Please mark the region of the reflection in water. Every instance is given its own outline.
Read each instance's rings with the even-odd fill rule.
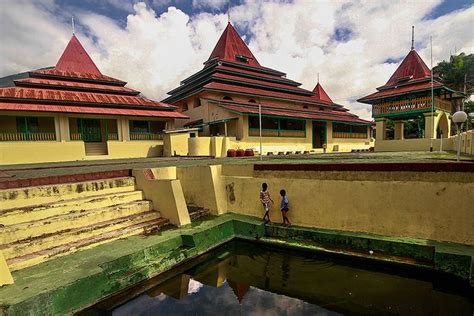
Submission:
[[[472,289],[468,285],[457,283],[445,283],[440,280],[441,275],[412,269],[404,270],[382,267],[366,267],[324,258],[319,255],[274,249],[242,242],[232,242],[204,256],[197,263],[188,265],[186,269],[176,273],[167,279],[148,280],[147,285],[129,292],[134,294],[120,296],[101,303],[83,313],[111,313],[115,315],[308,315],[369,314],[412,315],[473,315],[474,305],[472,298]]]

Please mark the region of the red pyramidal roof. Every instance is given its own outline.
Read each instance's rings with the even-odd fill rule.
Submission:
[[[331,103],[334,103],[325,91],[319,82],[318,82],[314,89],[313,88],[313,93],[315,93],[315,98]]]
[[[241,62],[249,65],[254,66],[260,67],[260,65],[248,47],[233,26],[232,27],[230,21],[219,39],[208,60],[216,58],[232,62]],[[242,62],[242,59],[239,60],[239,57],[244,57],[248,62]]]
[[[74,33],[60,58],[57,63],[55,67],[56,70],[66,72],[87,73],[97,75],[101,75],[101,73],[91,58],[81,44]]]
[[[385,85],[386,86],[391,86],[399,84],[401,82],[411,80],[417,80],[425,78],[430,77],[431,73],[430,70],[415,50],[411,50],[393,74]]]

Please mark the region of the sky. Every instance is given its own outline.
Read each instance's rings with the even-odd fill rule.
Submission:
[[[371,117],[370,106],[355,102],[358,98],[373,92],[375,88],[384,84],[411,48],[411,26],[415,25],[415,48],[430,67],[430,35],[433,39],[433,64],[449,59],[450,53],[474,53],[474,2],[464,0],[415,0],[407,1],[385,0],[260,0],[230,0],[230,20],[247,43],[261,65],[287,73],[287,77],[301,83],[303,88],[313,90],[319,73],[321,83],[334,102],[342,104],[361,117],[367,119]],[[0,77],[16,73],[55,65],[72,34],[71,17],[74,17],[76,35],[89,53],[102,73],[128,82],[128,86],[141,91],[147,97],[160,100],[167,96],[167,92],[178,86],[179,82],[202,68],[228,21],[229,0],[0,0]]]

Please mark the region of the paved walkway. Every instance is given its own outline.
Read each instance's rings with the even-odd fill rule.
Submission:
[[[340,153],[282,156],[265,156],[262,161],[259,157],[231,158],[191,157],[171,157],[95,160],[89,160],[65,162],[10,165],[6,166],[0,166],[0,181],[6,181],[14,179],[23,179],[96,172],[128,169],[162,167],[167,166],[193,166],[217,164],[258,164],[262,163],[291,164],[302,164],[315,163],[319,164],[350,163],[419,163],[450,162],[455,161],[455,155],[452,153],[438,152],[415,152],[377,153],[370,152],[366,153]],[[474,162],[474,157],[465,156],[462,161],[469,162]]]

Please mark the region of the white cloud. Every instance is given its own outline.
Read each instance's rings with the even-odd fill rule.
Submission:
[[[207,8],[212,9],[220,9],[228,6],[229,1],[227,0],[192,0],[192,5],[194,8],[205,9]]]
[[[416,47],[422,57],[429,64],[429,35],[433,36],[434,63],[448,58],[450,49],[472,53],[474,49],[473,25],[474,7],[450,13],[433,20],[422,19],[441,1],[321,1],[297,0],[293,2],[248,1],[231,9],[232,21],[249,35],[246,40],[254,54],[262,65],[286,72],[290,78],[303,83],[303,88],[312,89],[316,83],[318,71],[324,87],[334,101],[347,106],[355,113],[364,118],[370,118],[370,107],[353,101],[357,98],[372,92],[387,81],[397,65],[384,63],[388,58],[396,59],[406,56],[410,47],[411,25],[416,25]],[[227,22],[227,15],[214,13],[214,8],[225,8],[227,1],[206,1],[192,4],[212,11],[190,16],[172,6],[158,16],[152,8],[140,2],[134,5],[124,27],[112,19],[90,12],[75,12],[78,24],[77,35],[103,73],[130,82],[129,86],[139,89],[151,98],[160,99],[166,97],[166,92],[178,86],[181,80],[202,68]],[[55,64],[71,35],[68,12],[59,13],[58,4],[52,0],[40,2],[6,0],[0,2],[0,33],[2,40],[0,47],[0,76]],[[342,27],[350,31],[350,36],[343,43],[334,39],[335,30]]]

